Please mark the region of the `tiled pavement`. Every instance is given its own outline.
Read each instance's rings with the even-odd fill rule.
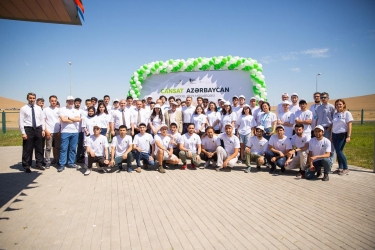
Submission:
[[[31,175],[19,171],[21,151],[21,147],[2,147],[0,153],[0,249],[375,249],[375,175],[371,171],[353,167],[348,176],[330,175],[330,181],[326,182],[296,179],[294,170],[282,175],[270,175],[265,167],[262,171],[245,174],[242,166],[236,167],[234,171],[217,173],[213,169],[197,170],[167,170],[167,174],[161,174],[155,171],[144,171],[140,174],[135,173],[117,172],[102,174],[95,171],[85,178],[79,170],[67,169],[59,174],[54,167],[43,172],[35,170]]]

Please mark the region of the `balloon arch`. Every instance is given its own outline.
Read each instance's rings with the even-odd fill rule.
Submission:
[[[161,74],[181,72],[206,71],[219,70],[241,70],[250,72],[250,77],[253,87],[254,96],[258,99],[262,98],[267,101],[267,93],[266,89],[265,78],[262,72],[262,65],[255,60],[236,56],[233,57],[229,55],[229,56],[223,56],[208,58],[202,57],[194,58],[190,58],[186,60],[182,59],[164,61],[157,61],[142,65],[133,75],[130,80],[130,88],[128,94],[134,98],[140,98],[141,94],[142,86],[146,78],[156,74]]]

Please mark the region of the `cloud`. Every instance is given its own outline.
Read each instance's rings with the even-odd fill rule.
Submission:
[[[283,53],[279,54],[279,58],[280,57],[282,61],[297,60],[298,60],[298,56],[299,52],[291,52],[287,53]]]
[[[300,72],[300,68],[296,67],[297,68],[291,68],[290,70],[294,72],[299,73]]]
[[[305,54],[309,55],[313,58],[325,58],[330,56],[327,54],[329,50],[328,48],[316,48],[307,50],[301,52],[301,54]]]

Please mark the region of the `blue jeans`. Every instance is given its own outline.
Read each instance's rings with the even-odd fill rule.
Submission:
[[[67,162],[69,166],[74,164],[75,163],[76,153],[76,149],[78,141],[79,133],[61,133],[61,142],[60,153],[59,166],[64,166]],[[68,149],[69,147],[69,151],[68,153]]]
[[[286,159],[286,157],[283,157],[278,159],[274,162],[271,161],[271,158],[279,156],[279,154],[277,154],[271,151],[272,150],[268,150],[265,152],[265,156],[266,158],[268,163],[270,164],[272,168],[276,168],[276,166],[281,167],[279,168],[284,168]]]
[[[347,133],[340,133],[338,134],[332,133],[332,142],[334,147],[336,151],[339,168],[340,169],[348,169],[347,160],[343,152],[344,147],[346,143]]]
[[[151,161],[149,158],[150,158],[150,154],[149,153],[139,152],[136,150],[135,149],[134,153],[137,165],[139,167],[141,166],[141,162],[140,162],[142,159],[145,164],[153,166],[154,164],[154,160]]]
[[[328,174],[331,170],[332,163],[330,159],[328,158],[323,158],[318,160],[312,163],[315,168],[315,172],[320,172],[322,166],[324,170],[324,174]]]

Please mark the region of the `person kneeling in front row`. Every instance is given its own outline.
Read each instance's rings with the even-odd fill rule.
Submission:
[[[188,132],[182,135],[180,139],[179,146],[180,150],[179,155],[183,165],[181,170],[185,170],[187,167],[187,159],[191,159],[191,168],[194,169],[201,163],[200,152],[201,154],[201,140],[199,136],[195,133],[195,125],[192,123],[188,123],[187,126],[187,130]]]
[[[111,159],[110,164],[112,167],[116,165],[117,166],[119,170],[123,170],[122,165],[122,163],[127,163],[127,172],[131,173],[132,172],[132,168],[131,164],[133,160],[132,145],[132,139],[130,135],[127,135],[127,128],[124,124],[119,127],[119,135],[115,136],[112,141],[111,146]]]
[[[218,168],[216,168],[216,171],[220,171],[223,169],[228,169],[230,172],[234,165],[238,159],[238,155],[240,147],[240,143],[238,137],[233,134],[233,127],[231,123],[227,123],[226,125],[225,123],[225,132],[219,135],[217,141],[217,142],[220,146],[217,147],[217,162]]]
[[[138,126],[140,133],[134,136],[133,144],[133,148],[137,165],[136,173],[140,173],[141,171],[141,161],[142,159],[145,164],[144,165],[144,169],[148,169],[149,166],[154,166],[155,163],[153,158],[152,155],[154,155],[154,140],[150,134],[146,132],[146,124],[141,122]],[[151,147],[151,155],[150,152],[150,145]]]
[[[260,125],[256,127],[255,132],[256,136],[250,137],[246,145],[245,151],[245,155],[247,170],[246,168],[245,173],[249,173],[251,169],[251,162],[255,162],[257,167],[257,170],[259,170],[261,165],[263,165],[265,161],[264,155],[268,148],[268,142],[263,136],[264,131],[264,127]]]
[[[88,157],[88,168],[84,174],[86,176],[90,174],[92,168],[92,164],[97,162],[103,171],[106,166],[107,168],[109,163],[108,158],[108,142],[107,137],[100,134],[101,133],[101,129],[100,127],[95,125],[94,128],[94,135],[91,135],[87,141],[87,145],[86,150]]]
[[[200,167],[203,169],[209,166],[212,161],[215,165],[217,161],[217,153],[216,151],[217,147],[221,144],[217,144],[217,137],[214,132],[214,128],[210,126],[206,128],[206,135],[208,135],[201,139],[202,144],[201,145],[201,151],[202,151],[200,155],[202,160],[206,161],[204,166]]]
[[[154,138],[156,146],[155,152],[156,150],[157,159],[159,163],[159,169],[158,169],[160,173],[165,173],[165,171],[166,163],[171,164],[178,164],[179,160],[173,153],[173,145],[172,145],[170,136],[168,134],[168,126],[165,124],[161,124],[160,129],[161,133],[156,135],[155,136]]]

